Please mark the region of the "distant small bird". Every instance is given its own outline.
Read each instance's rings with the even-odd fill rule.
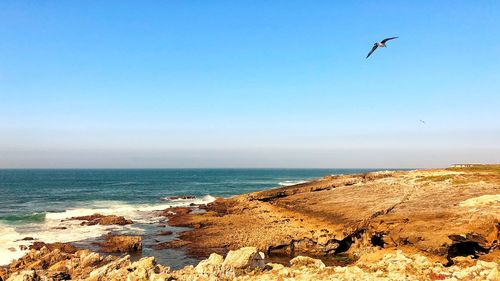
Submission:
[[[424,124],[426,124],[426,122],[425,121],[420,119],[419,121]]]
[[[374,44],[371,50],[368,54],[366,58],[370,57],[371,54],[379,47],[386,47],[386,45],[385,43],[390,40],[392,40],[397,38],[399,37],[392,37],[384,39],[382,41],[375,43]]]

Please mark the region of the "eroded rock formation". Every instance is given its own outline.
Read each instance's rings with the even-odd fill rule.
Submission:
[[[443,264],[451,265],[456,257],[469,255],[487,261],[493,261],[499,258],[500,221],[500,169],[496,167],[484,166],[480,169],[459,169],[380,172],[356,175],[330,176],[307,183],[246,194],[227,199],[219,199],[205,207],[206,213],[194,213],[178,210],[170,213],[169,225],[193,227],[193,230],[181,233],[179,239],[190,242],[184,246],[191,254],[206,256],[213,251],[224,254],[229,250],[247,246],[255,246],[266,254],[295,256],[303,254],[323,258],[346,254],[351,259],[356,259],[371,252],[376,248],[395,248],[410,253],[417,252]]]
[[[142,240],[141,236],[119,235],[114,235],[110,233],[106,237],[104,242],[97,242],[96,244],[100,246],[102,252],[109,253],[119,253],[136,252],[142,250]]]
[[[293,259],[290,266],[273,263],[266,263],[265,254],[252,247],[232,251],[225,258],[217,254],[211,254],[209,258],[200,262],[196,267],[188,266],[178,270],[172,270],[159,264],[151,257],[146,257],[132,263],[130,257],[126,255],[122,257],[104,256],[85,250],[80,250],[72,254],[64,253],[57,249],[50,251],[46,246],[39,250],[32,250],[22,258],[0,271],[0,279],[9,281],[70,280],[103,281],[134,280],[180,281],[195,280],[199,281],[212,280],[394,280],[500,280],[500,265],[494,262],[474,261],[466,267],[455,265],[446,267],[418,254],[404,255],[401,251],[381,250],[376,253],[368,255],[353,265],[332,267],[326,266],[321,260],[300,256]]]

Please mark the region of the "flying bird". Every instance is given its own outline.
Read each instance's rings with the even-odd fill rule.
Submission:
[[[426,122],[425,121],[420,119],[419,121],[424,124],[426,124]]]
[[[371,54],[379,47],[386,47],[386,43],[387,41],[392,40],[397,38],[399,37],[389,37],[391,38],[386,38],[379,42],[375,43],[374,44],[371,50],[368,54],[366,58],[370,57]]]

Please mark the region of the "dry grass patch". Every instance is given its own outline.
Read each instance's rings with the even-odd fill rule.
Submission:
[[[500,174],[500,164],[485,165],[481,165],[480,164],[469,167],[454,167],[448,168],[446,169],[450,171],[467,172],[486,173],[493,173]]]
[[[418,182],[441,182],[455,178],[455,175],[436,175],[434,176],[424,176],[417,179]]]

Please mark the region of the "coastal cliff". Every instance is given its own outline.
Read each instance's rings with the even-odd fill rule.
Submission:
[[[437,170],[390,171],[351,175],[329,176],[311,182],[235,196],[231,198],[219,198],[214,202],[206,205],[167,209],[162,212],[172,226],[191,227],[179,234],[176,240],[157,246],[161,248],[182,248],[192,256],[207,258],[197,265],[174,270],[156,263],[152,257],[131,261],[129,256],[104,256],[90,251],[60,246],[42,245],[0,270],[0,280],[201,280],[446,280],[500,280],[500,165],[474,165]],[[140,245],[135,245],[127,248],[140,249]]]

